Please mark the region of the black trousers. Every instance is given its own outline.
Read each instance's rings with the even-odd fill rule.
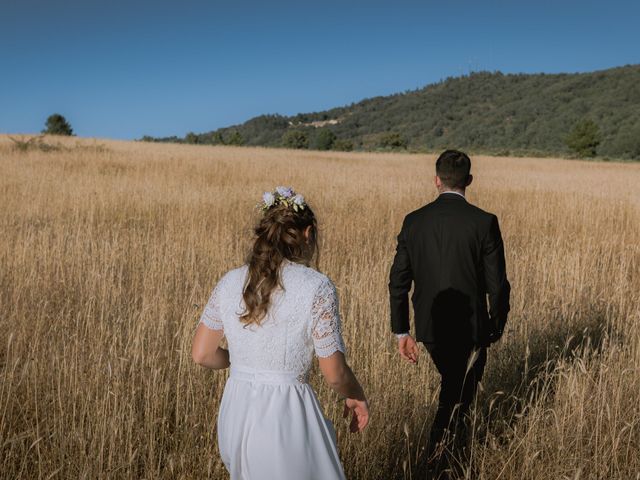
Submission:
[[[464,417],[472,403],[485,367],[487,355],[487,347],[480,347],[440,344],[424,344],[441,376],[441,387],[436,415],[431,428],[429,450],[431,454],[439,443],[450,440],[455,432],[455,445],[461,447],[466,440],[466,430]],[[472,365],[468,365],[470,358],[476,349],[477,357]],[[448,430],[450,435],[445,437]]]

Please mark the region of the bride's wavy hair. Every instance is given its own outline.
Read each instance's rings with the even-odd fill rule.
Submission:
[[[248,257],[248,273],[244,288],[243,295],[245,310],[240,317],[241,321],[247,325],[255,323],[259,325],[266,315],[271,302],[271,294],[276,287],[281,286],[280,268],[284,259],[309,266],[315,258],[316,264],[319,256],[317,220],[311,208],[307,205],[302,209],[296,208],[286,204],[276,204],[264,210],[263,216],[254,228],[255,240]],[[310,227],[308,236],[305,235],[305,230]]]

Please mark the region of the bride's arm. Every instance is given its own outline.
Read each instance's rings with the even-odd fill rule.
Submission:
[[[202,323],[199,324],[194,337],[192,345],[192,358],[195,363],[204,367],[212,369],[224,369],[230,367],[229,356],[229,352],[225,349],[219,346],[224,334],[223,330],[219,330],[211,329]]]
[[[345,418],[352,411],[353,415],[350,427],[351,432],[362,431],[367,425],[369,418],[368,405],[362,388],[345,359],[345,348],[342,336],[337,293],[334,284],[326,277],[319,287],[315,294],[311,310],[312,320],[312,336],[315,350],[319,360],[319,366],[328,385],[335,391],[346,398],[344,414]]]
[[[326,358],[319,357],[319,366],[325,380],[332,389],[344,397],[366,401],[365,395],[363,390],[357,379],[350,368],[347,364],[343,352],[337,351]]]
[[[320,369],[328,385],[339,394],[346,398],[345,403],[345,418],[349,411],[353,411],[354,415],[351,422],[350,428],[351,432],[362,431],[368,423],[369,417],[368,404],[363,389],[350,368],[347,364],[343,352],[337,351],[328,357],[319,357],[319,363]]]
[[[222,369],[230,367],[229,356],[229,352],[225,349],[220,347],[220,343],[224,335],[224,325],[222,312],[220,306],[220,301],[221,295],[224,295],[224,277],[218,283],[211,294],[202,314],[192,342],[192,358],[194,362],[204,367],[214,369]]]

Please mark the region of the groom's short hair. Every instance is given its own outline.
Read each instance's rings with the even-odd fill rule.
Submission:
[[[445,186],[450,188],[463,189],[467,186],[467,181],[470,173],[471,163],[470,158],[463,152],[456,150],[445,150],[438,158],[436,162],[436,174]]]

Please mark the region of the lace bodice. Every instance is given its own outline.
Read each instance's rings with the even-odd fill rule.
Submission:
[[[284,289],[276,289],[272,293],[270,310],[260,325],[247,325],[238,320],[244,309],[242,294],[248,269],[246,265],[230,271],[223,276],[214,289],[200,319],[201,323],[212,329],[223,330],[228,341],[231,365],[262,370],[291,372],[300,375],[306,375],[311,366],[314,351],[317,356],[326,357],[337,351],[346,352],[342,337],[337,294],[334,285],[326,276],[311,268],[285,260],[282,266],[281,276]]]

